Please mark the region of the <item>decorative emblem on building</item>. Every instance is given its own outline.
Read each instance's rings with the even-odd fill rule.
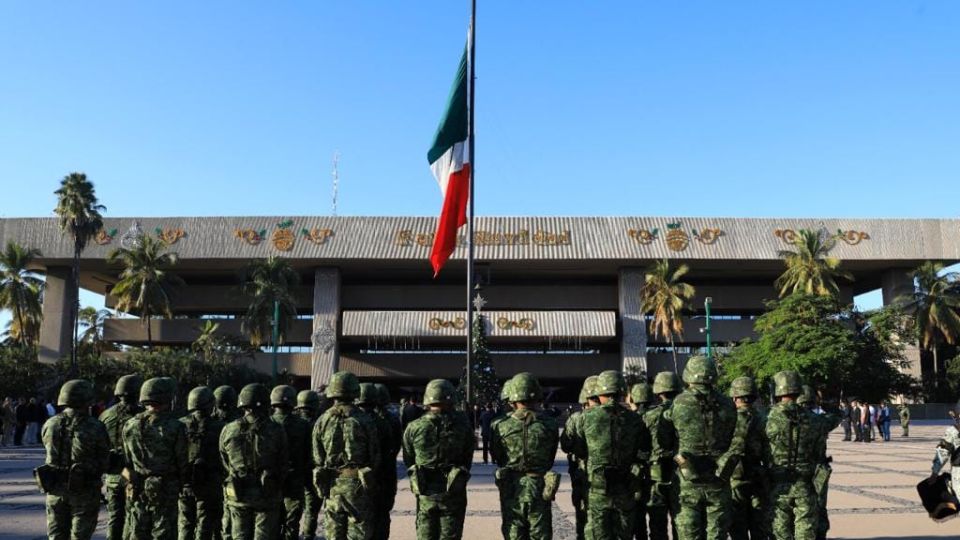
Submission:
[[[336,344],[336,332],[331,321],[326,321],[312,333],[311,340],[314,349],[328,354],[333,349]]]
[[[724,233],[720,228],[703,228],[699,230],[693,229],[693,236],[701,243],[707,245],[713,245]]]
[[[116,228],[107,231],[101,228],[94,237],[94,241],[99,245],[105,245],[110,244],[116,235],[118,231]]]
[[[319,245],[326,243],[327,239],[333,235],[334,231],[328,228],[314,228],[309,230],[303,227],[300,234],[313,243]]]
[[[683,251],[689,246],[689,235],[681,229],[681,222],[667,223],[667,232],[665,238],[668,248],[674,251]]]
[[[137,248],[141,245],[144,234],[140,225],[139,221],[134,221],[132,225],[128,229],[121,237],[120,242],[121,247],[125,249],[133,249]]]
[[[432,330],[438,330],[446,328],[453,328],[459,330],[466,329],[466,320],[462,317],[457,317],[452,320],[446,320],[439,318],[431,318],[428,323],[429,328]]]
[[[818,233],[824,241],[833,244],[836,240],[840,240],[849,245],[854,246],[860,244],[862,241],[871,239],[870,235],[865,231],[847,230],[838,229],[836,233],[831,235],[825,230],[821,229]],[[798,233],[792,229],[778,229],[774,230],[774,235],[785,243],[792,244],[796,242],[798,238]]]
[[[533,331],[536,325],[534,320],[530,318],[522,318],[515,321],[502,316],[497,319],[497,327],[502,330],[507,330],[520,329],[528,331]]]
[[[774,231],[774,235],[781,240],[786,243],[791,244],[795,242],[797,237],[797,233],[792,229],[779,229],[779,228]]]
[[[185,230],[178,228],[164,228],[156,227],[155,232],[159,239],[167,245],[173,245],[186,235]]]
[[[233,232],[235,236],[250,245],[257,245],[261,243],[266,236],[266,228],[259,231],[251,229],[237,229]]]
[[[627,232],[628,236],[632,238],[642,245],[649,245],[658,238],[659,228],[653,228],[652,230],[642,229],[629,229]]]
[[[293,220],[288,220],[277,224],[277,229],[273,232],[272,239],[273,246],[278,250],[283,251],[287,251],[291,250],[295,242],[295,236],[291,228],[293,224]]]
[[[864,240],[869,240],[870,236],[867,232],[851,230],[844,231],[838,229],[837,233],[837,237],[848,245],[854,246],[861,243]]]

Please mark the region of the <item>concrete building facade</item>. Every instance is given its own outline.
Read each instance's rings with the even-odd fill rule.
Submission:
[[[705,347],[704,300],[712,298],[712,342],[721,347],[752,335],[754,318],[777,296],[772,283],[784,268],[780,255],[800,228],[813,229],[836,239],[831,252],[856,279],[841,286],[843,300],[880,288],[886,304],[913,286],[906,274],[923,260],[960,261],[960,220],[814,219],[490,217],[476,219],[477,274],[486,303],[483,312],[496,368],[501,377],[531,370],[549,385],[575,387],[574,381],[603,369],[628,368],[652,373],[674,367],[670,344],[649,335],[638,297],[646,267],[661,258],[690,265],[689,280],[698,290],[676,346],[681,360]],[[337,369],[349,369],[366,378],[385,381],[395,387],[416,386],[433,377],[458,377],[462,372],[465,329],[464,237],[446,269],[434,280],[428,260],[435,219],[407,217],[306,217],[219,217],[107,218],[102,231],[81,256],[81,287],[105,295],[108,308],[116,305],[110,292],[120,270],[105,263],[108,252],[143,235],[157,236],[181,260],[172,270],[186,282],[173,297],[174,319],[151,321],[152,337],[157,344],[183,345],[192,342],[205,318],[217,318],[221,332],[241,336],[240,320],[248,302],[238,291],[238,275],[250,260],[272,256],[286,257],[302,277],[297,296],[298,314],[280,356],[280,366],[317,388]],[[54,361],[68,352],[71,242],[61,234],[54,219],[0,219],[0,238],[42,250],[39,263],[47,277],[40,354],[43,361]],[[146,342],[146,326],[134,318],[112,318],[105,325],[106,340],[137,346]],[[268,354],[250,361],[259,369],[269,370]],[[916,354],[915,373],[923,369]]]

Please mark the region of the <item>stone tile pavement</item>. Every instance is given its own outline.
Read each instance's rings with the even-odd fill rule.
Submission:
[[[932,452],[944,426],[919,425],[912,428],[913,437],[902,439],[895,435],[890,443],[851,443],[840,441],[836,431],[830,441],[834,464],[829,503],[832,527],[830,537],[848,539],[864,538],[921,540],[933,538],[960,537],[960,519],[938,524],[929,519],[917,500],[914,484],[928,475]],[[0,448],[0,540],[45,538],[44,500],[33,483],[32,470],[43,458],[40,447]],[[499,538],[500,515],[497,492],[493,482],[493,466],[476,464],[470,484],[469,503],[464,539],[479,539]],[[392,538],[403,540],[414,539],[415,502],[406,480],[401,480],[393,520]],[[574,539],[573,510],[570,500],[570,487],[565,478],[554,507],[554,537],[561,540]],[[104,512],[95,538],[103,539]],[[559,457],[557,471],[565,473],[565,459]]]

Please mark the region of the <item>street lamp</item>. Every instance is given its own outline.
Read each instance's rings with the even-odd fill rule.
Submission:
[[[277,384],[278,362],[278,357],[279,323],[279,300],[274,300],[274,309],[272,325],[272,371],[273,383]]]
[[[712,359],[711,327],[710,324],[710,309],[712,302],[712,297],[707,296],[704,301],[704,305],[706,314],[706,335],[707,357]]]

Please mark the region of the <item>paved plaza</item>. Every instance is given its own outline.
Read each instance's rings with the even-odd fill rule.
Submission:
[[[898,538],[915,540],[960,536],[960,519],[938,524],[929,519],[917,500],[914,484],[928,475],[933,450],[944,429],[942,425],[919,425],[912,428],[912,437],[904,440],[896,436],[899,428],[894,425],[894,439],[888,443],[850,443],[839,441],[839,430],[832,435],[831,452],[834,457],[834,470],[830,494],[831,538]],[[42,461],[42,450],[38,447],[0,449],[0,539],[45,539],[45,524],[43,498],[36,488],[30,471]],[[498,538],[500,523],[497,492],[493,482],[493,465],[474,465],[469,495],[469,504],[464,539]],[[393,538],[400,540],[414,539],[415,502],[406,481],[402,479],[393,518]],[[555,505],[554,523],[555,539],[574,539],[573,510],[570,500],[570,487],[565,478]],[[96,537],[102,540],[105,514],[103,510]],[[559,458],[557,470],[564,472],[565,459]],[[479,452],[475,459],[480,462]]]

